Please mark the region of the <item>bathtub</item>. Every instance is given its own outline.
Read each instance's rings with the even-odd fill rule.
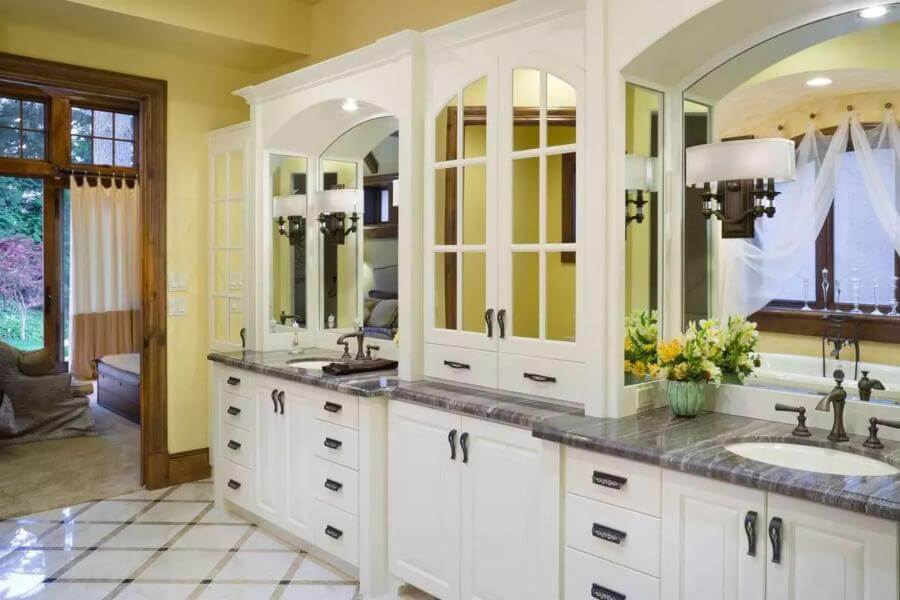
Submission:
[[[831,375],[836,368],[840,367],[845,373],[844,386],[847,390],[849,396],[856,397],[858,393],[854,372],[854,361],[845,359],[838,361],[829,357],[826,361],[826,377],[822,376],[822,358],[786,354],[764,353],[761,356],[761,366],[745,383],[749,385],[757,384],[762,386],[819,392],[828,392],[834,388],[835,383]],[[859,377],[863,369],[869,371],[869,378],[880,380],[885,385],[886,391],[872,390],[872,400],[891,400],[900,404],[900,367],[862,361],[859,366]]]

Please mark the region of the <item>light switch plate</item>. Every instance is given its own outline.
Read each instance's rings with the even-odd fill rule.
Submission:
[[[186,315],[186,298],[180,295],[178,296],[170,296],[168,299],[168,312],[169,316],[182,316]]]
[[[187,288],[187,276],[183,273],[173,272],[168,274],[168,291],[185,291]]]

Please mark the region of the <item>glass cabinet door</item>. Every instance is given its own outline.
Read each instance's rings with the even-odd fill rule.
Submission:
[[[510,68],[500,97],[507,96],[501,136],[502,167],[509,176],[502,178],[501,205],[499,209],[500,243],[500,307],[505,331],[499,347],[504,351],[525,354],[539,350],[542,356],[577,359],[577,293],[578,289],[576,224],[577,136],[576,88],[562,78],[534,68]]]
[[[485,349],[496,347],[496,327],[490,311],[496,312],[494,281],[495,210],[489,155],[493,125],[491,121],[488,78],[482,77],[464,87],[439,110],[434,121],[434,160],[432,166],[433,193],[427,212],[429,224],[427,232],[431,257],[426,261],[426,271],[429,275],[431,314],[425,314],[430,326],[426,328],[427,341]]]

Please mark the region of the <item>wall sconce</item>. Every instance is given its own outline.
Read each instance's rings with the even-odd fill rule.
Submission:
[[[293,194],[289,195],[277,196],[273,198],[273,217],[277,219],[279,226],[279,234],[288,238],[291,245],[296,246],[302,244],[305,238],[305,226],[308,202],[306,194]]]
[[[320,232],[334,243],[339,245],[344,244],[346,236],[358,230],[359,215],[356,207],[362,205],[362,191],[351,189],[332,189],[315,193],[316,206],[319,213],[318,219]],[[346,223],[349,218],[350,226],[346,228]]]
[[[702,212],[706,219],[716,216],[720,221],[731,224],[740,223],[749,217],[755,219],[764,216],[771,218],[777,213],[773,202],[779,193],[775,189],[775,183],[789,181],[795,179],[795,153],[793,141],[781,138],[761,138],[711,143],[691,147],[686,150],[686,184],[693,187],[703,185]],[[726,193],[741,191],[741,182],[747,180],[755,181],[751,194],[753,201],[751,206],[736,214],[725,205]],[[711,191],[711,182],[716,184],[716,192]]]
[[[625,174],[626,212],[625,222],[626,230],[632,221],[641,224],[645,219],[644,207],[649,201],[649,195],[646,199],[644,195],[658,191],[658,176],[656,171],[659,165],[659,158],[648,158],[637,155],[626,155]],[[631,214],[629,209],[631,205],[635,205],[635,213]],[[635,193],[635,198],[629,197],[631,192]]]

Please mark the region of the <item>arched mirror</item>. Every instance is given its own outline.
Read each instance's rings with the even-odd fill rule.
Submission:
[[[399,123],[396,117],[384,116],[364,121],[341,135],[321,154],[319,192],[311,206],[316,213],[320,280],[320,327],[325,330],[346,330],[361,325],[368,339],[395,340],[398,330],[398,209],[397,182],[399,175]]]

